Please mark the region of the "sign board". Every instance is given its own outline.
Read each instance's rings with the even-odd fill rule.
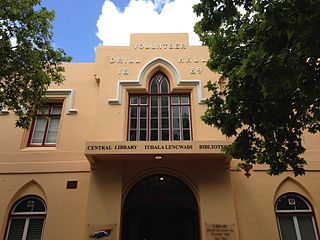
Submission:
[[[169,153],[175,154],[177,153],[182,154],[199,153],[197,154],[216,153],[222,153],[222,149],[228,144],[228,142],[222,141],[117,141],[108,141],[104,142],[103,141],[99,142],[86,142],[85,153],[88,154],[171,154]]]
[[[236,224],[210,224],[206,223],[205,225],[206,235],[206,240],[236,240],[235,225]]]

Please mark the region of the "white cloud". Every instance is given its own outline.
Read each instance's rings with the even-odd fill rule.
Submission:
[[[129,4],[122,13],[110,0],[106,0],[102,8],[102,12],[97,23],[98,30],[97,35],[104,45],[129,45],[130,39],[130,33],[189,33],[189,41],[191,45],[201,45],[198,36],[193,32],[194,24],[199,20],[193,11],[193,6],[201,0],[176,0],[171,2],[168,0],[154,0],[155,4],[150,0],[130,0]],[[158,10],[163,6],[162,11]]]

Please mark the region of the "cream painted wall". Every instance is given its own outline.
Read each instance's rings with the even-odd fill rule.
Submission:
[[[197,46],[188,46],[188,34],[132,34],[131,46],[119,47],[98,46],[95,63],[65,63],[65,75],[67,79],[63,85],[50,87],[50,89],[70,89],[74,90],[73,108],[78,110],[77,114],[67,115],[67,95],[55,95],[50,97],[64,99],[64,104],[59,133],[56,147],[27,147],[27,141],[29,132],[14,127],[16,116],[13,112],[0,116],[0,238],[4,237],[9,211],[17,199],[29,194],[36,194],[46,201],[48,208],[44,239],[48,240],[69,239],[88,239],[88,235],[102,227],[111,224],[117,224],[116,235],[119,240],[121,229],[121,209],[126,193],[138,179],[153,173],[165,173],[174,175],[186,183],[194,193],[199,205],[201,239],[205,239],[205,223],[235,223],[236,239],[247,240],[271,240],[279,238],[274,209],[274,204],[278,196],[286,192],[297,192],[309,199],[313,206],[317,221],[319,217],[320,191],[318,185],[320,181],[319,135],[305,135],[305,142],[308,150],[305,156],[308,162],[307,172],[305,177],[294,178],[290,172],[278,177],[267,176],[265,166],[255,167],[250,178],[246,178],[243,173],[233,171],[237,161],[226,162],[222,165],[216,163],[222,160],[211,155],[205,159],[201,154],[184,157],[173,154],[160,161],[155,160],[152,154],[142,156],[131,155],[119,157],[115,155],[101,160],[99,164],[90,164],[85,154],[85,143],[91,141],[126,141],[127,135],[128,93],[137,92],[142,93],[147,91],[149,77],[159,68],[168,74],[171,87],[174,92],[191,93],[192,128],[194,141],[226,141],[219,131],[201,122],[200,117],[206,109],[205,105],[199,103],[199,89],[204,98],[210,96],[203,87],[209,79],[216,80],[220,77],[208,70],[202,59],[208,59],[208,48]],[[150,49],[152,43],[164,44],[169,43],[179,44],[177,49],[154,49]],[[66,189],[67,180],[79,180],[78,189]],[[119,99],[122,104],[114,104],[120,91]],[[202,70],[192,75],[193,68]],[[126,68],[129,75],[123,74]],[[202,88],[197,87],[200,82]]]
[[[0,174],[0,213],[0,233],[1,239],[5,234],[5,230],[9,214],[12,208],[16,202],[23,197],[30,195],[36,195],[40,197],[46,202],[47,208],[47,215],[44,230],[45,239],[51,240],[80,239],[83,235],[84,229],[85,211],[87,207],[87,200],[90,174],[86,173],[62,173],[22,174]],[[67,181],[78,181],[78,189],[66,189]]]

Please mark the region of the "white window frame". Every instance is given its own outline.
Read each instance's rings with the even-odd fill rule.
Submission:
[[[297,194],[292,193],[288,193],[283,195],[279,197],[276,203],[275,210],[276,211],[277,223],[280,235],[280,239],[282,240],[282,230],[280,226],[280,222],[279,217],[283,216],[290,217],[293,219],[294,228],[297,238],[297,240],[302,240],[300,228],[298,221],[298,216],[306,216],[311,217],[312,222],[314,231],[315,232],[316,240],[319,240],[316,222],[315,223],[314,213],[312,207],[304,197],[300,196]],[[291,195],[295,196],[299,198],[307,205],[309,209],[303,210],[278,210],[277,207],[280,198],[286,195]],[[298,214],[302,214],[303,215],[298,215]]]
[[[41,231],[41,235],[40,239],[42,240],[43,238],[44,229],[47,211],[41,212],[14,212],[14,211],[19,204],[23,201],[27,200],[29,198],[36,198],[43,203],[43,204],[46,209],[46,205],[45,203],[41,198],[34,196],[30,196],[22,199],[16,203],[10,213],[9,220],[6,232],[6,238],[4,239],[8,240],[11,226],[13,218],[14,219],[21,219],[25,220],[23,232],[21,240],[26,240],[29,228],[29,224],[31,219],[43,219],[43,223]]]

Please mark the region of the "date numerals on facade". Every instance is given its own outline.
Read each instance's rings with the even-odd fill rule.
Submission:
[[[202,72],[202,68],[200,67],[191,67],[190,70],[190,74],[194,74],[193,75],[197,74],[201,74]],[[118,72],[118,75],[129,75],[129,68],[120,68]]]
[[[201,74],[202,72],[202,68],[200,67],[191,67],[190,70],[190,74]]]
[[[120,68],[118,72],[119,75],[129,75],[129,68]]]

